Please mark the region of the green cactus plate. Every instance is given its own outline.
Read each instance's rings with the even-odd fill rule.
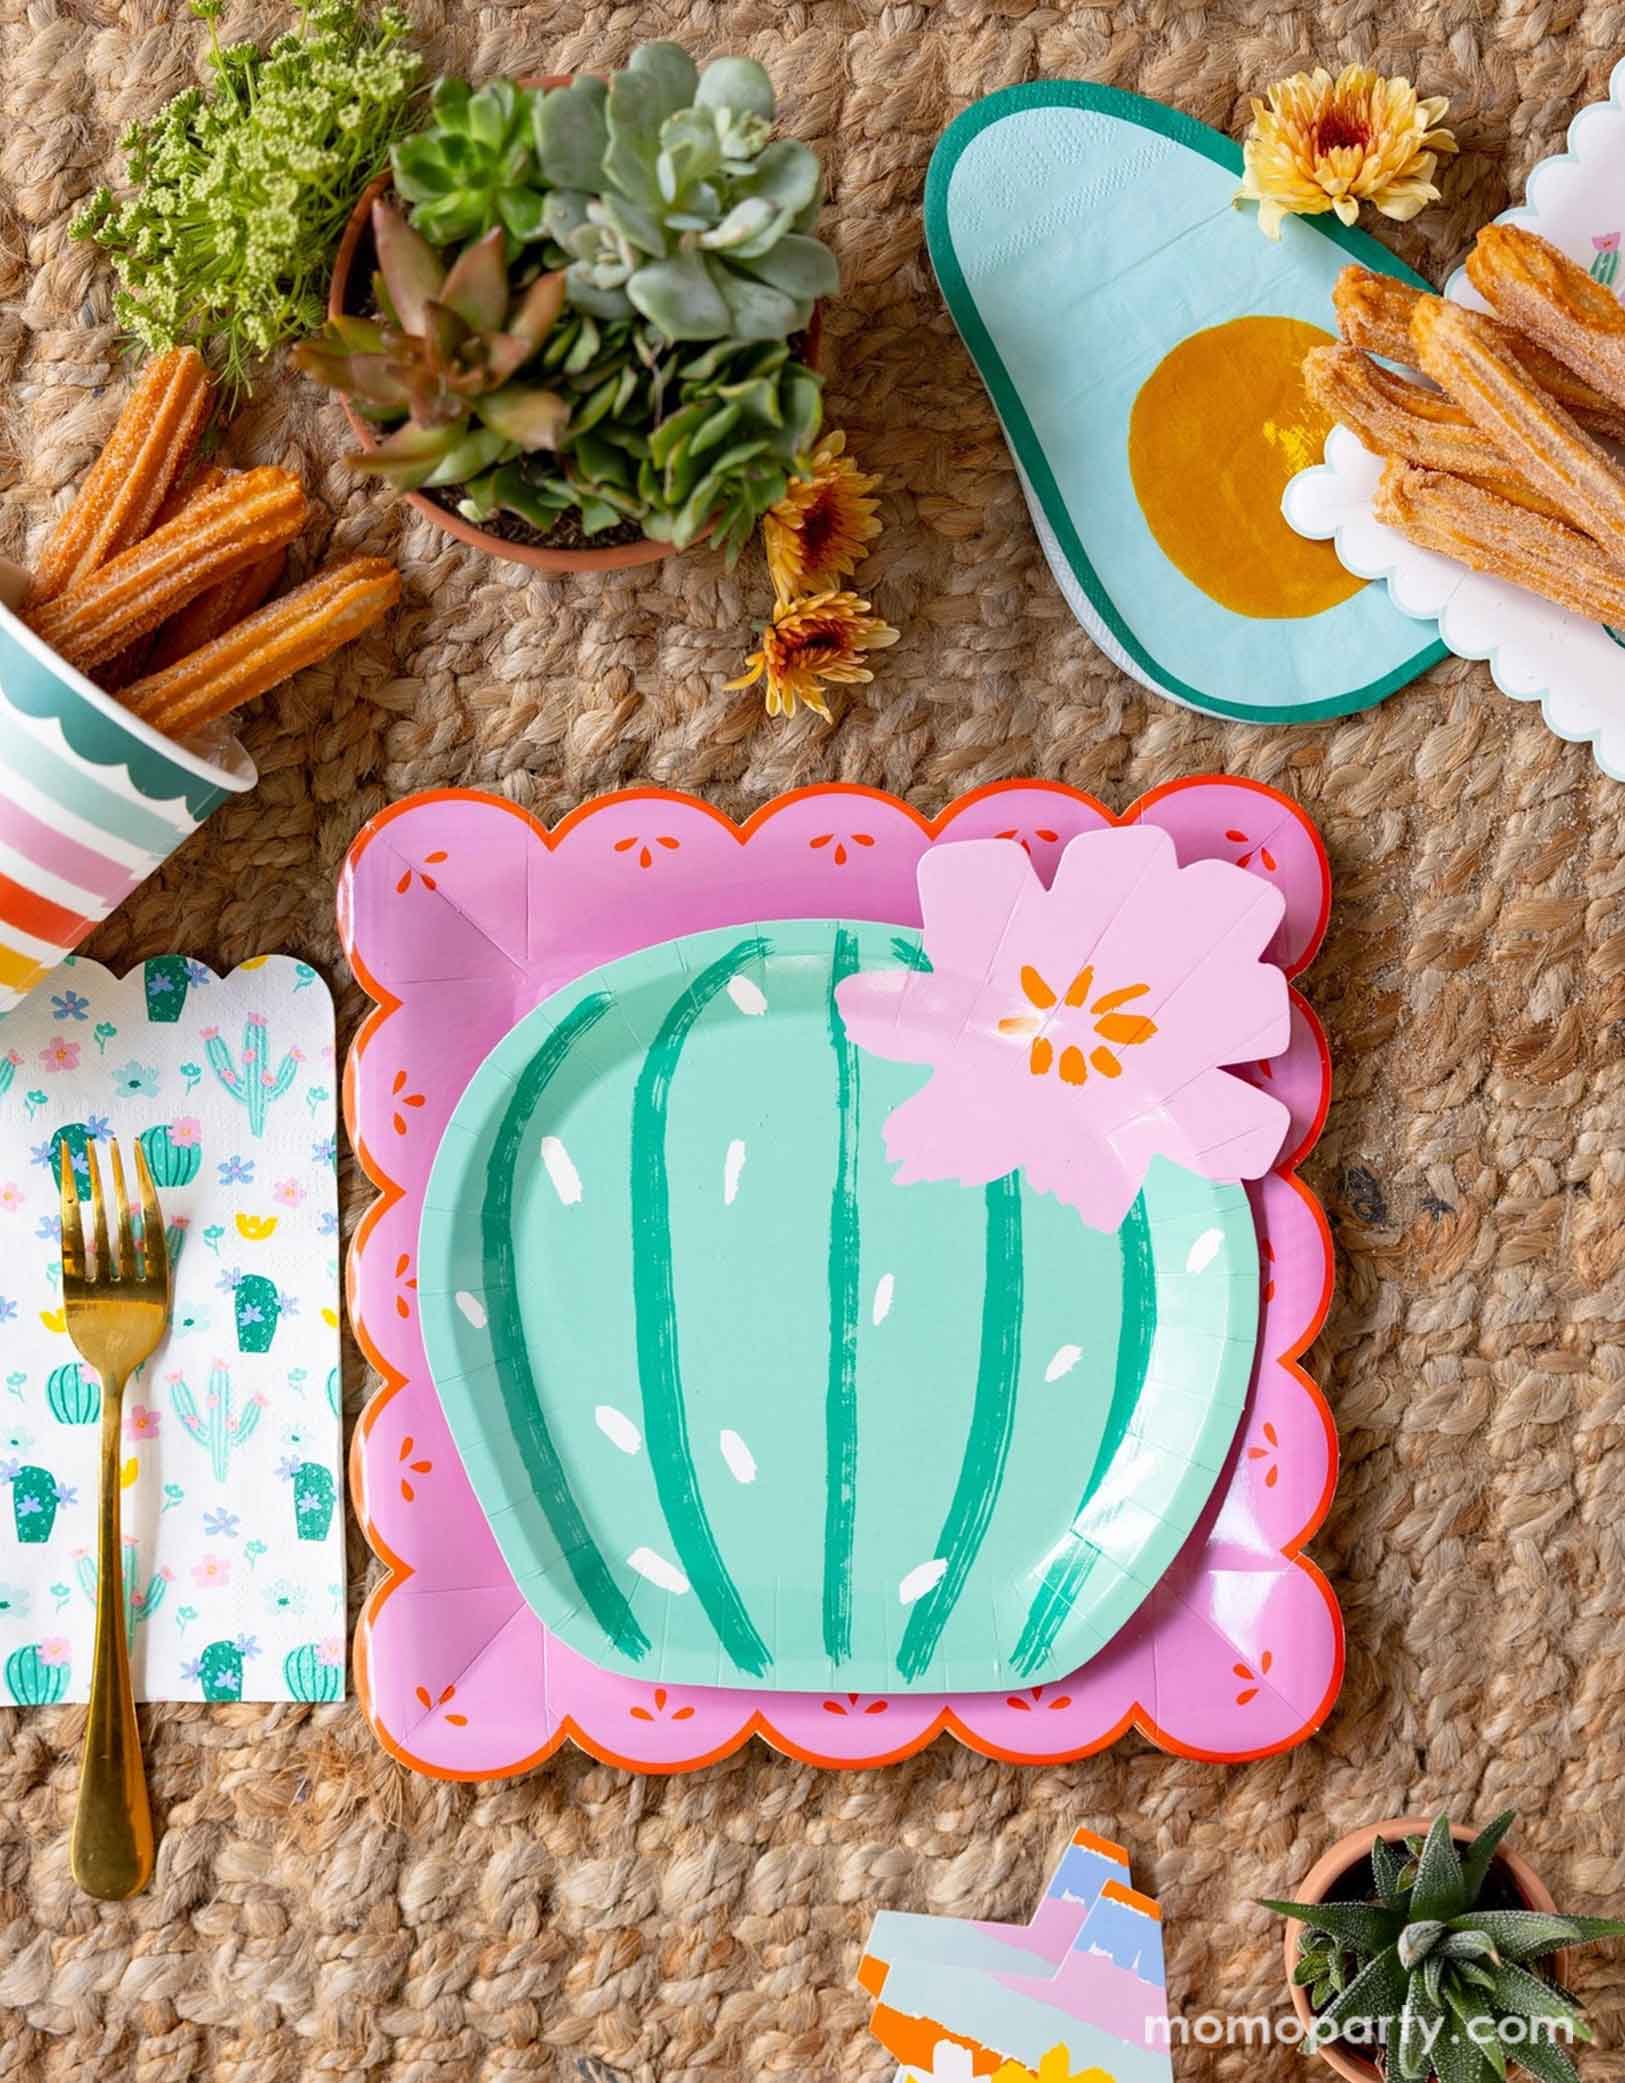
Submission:
[[[987,1186],[895,1182],[881,1128],[928,1073],[854,1047],[834,995],[854,971],[927,967],[917,932],[823,920],[703,933],[628,956],[558,992],[520,1021],[479,1068],[446,1128],[425,1198],[418,1285],[426,1347],[446,1415],[491,1528],[525,1597],[561,1641],[601,1667],[675,1682],[806,1690],[951,1692],[1039,1684],[1075,1669],[1103,1647],[1146,1598],[1197,1522],[1229,1452],[1252,1370],[1260,1283],[1255,1229],[1245,1192],[1156,1157],[1121,1229],[1107,1234],[1012,1174]]]

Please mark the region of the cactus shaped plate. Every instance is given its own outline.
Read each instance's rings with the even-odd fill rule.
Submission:
[[[1087,1216],[1038,1180],[1031,1148],[985,1151],[982,1177],[910,1179],[929,1155],[887,1134],[909,1097],[955,1096],[935,1065],[884,1048],[922,921],[920,865],[932,854],[996,852],[1047,889],[1070,840],[1123,826],[1166,833],[1180,864],[1223,863],[1276,909],[1264,965],[1291,978],[1317,949],[1330,900],[1324,853],[1298,806],[1259,784],[1212,776],[1170,785],[1119,814],[1058,783],[1008,783],[974,793],[930,820],[879,791],[824,785],[775,801],[741,827],[694,799],[647,789],[590,801],[550,831],[504,800],[457,792],[412,797],[376,817],[354,843],[340,885],[340,928],[354,970],[375,1003],[346,1064],[345,1111],[361,1162],[380,1190],[351,1247],[347,1285],[358,1338],[383,1379],[353,1436],[352,1485],[364,1532],[386,1566],[356,1635],[357,1688],[379,1740],[400,1760],[435,1776],[484,1778],[528,1769],[566,1740],[632,1769],[671,1771],[708,1763],[757,1735],[790,1754],[828,1766],[879,1764],[912,1754],[943,1731],[986,1754],[1030,1762],[1079,1757],[1136,1726],[1167,1749],[1231,1761],[1297,1744],[1326,1717],[1341,1675],[1336,1601],[1303,1550],[1332,1496],[1336,1441],[1323,1400],[1299,1363],[1330,1296],[1331,1244],[1317,1203],[1295,1175],[1323,1120],[1330,1076],[1319,1028],[1294,991],[1286,1047],[1223,1074],[1281,1102],[1290,1124],[1272,1165],[1244,1188],[1256,1241],[1222,1245],[1256,1262],[1256,1337],[1235,1436],[1179,1550],[1105,1648],[1065,1675],[974,1690],[908,1683],[894,1659],[933,1585],[903,1604],[903,1579],[918,1562],[938,1563],[954,1485],[939,1486],[922,1521],[918,1556],[883,1524],[884,1575],[859,1551],[853,1578],[884,1610],[872,1618],[854,1591],[854,1648],[868,1627],[893,1659],[883,1685],[796,1690],[777,1662],[748,1684],[721,1668],[713,1639],[704,1684],[573,1647],[535,1612],[481,1507],[425,1353],[426,1317],[446,1308],[448,1335],[474,1334],[457,1292],[494,1318],[462,1263],[449,1279],[420,1255],[420,1226],[437,1153],[483,1059],[548,998],[615,985],[615,999],[555,1094],[636,1093],[639,1034],[653,1038],[695,969],[697,945],[815,931],[801,1012],[758,957],[734,980],[768,1002],[751,1014],[724,988],[696,1025],[759,1036],[734,1054],[735,1115],[691,1166],[685,1125],[724,1063],[684,1053],[670,1083],[674,1284],[682,1272],[690,1189],[707,1224],[745,1215],[778,1184],[758,1116],[780,1114],[823,1167],[790,1253],[813,1270],[799,1291],[813,1324],[811,1400],[822,1417],[829,1389],[829,1244],[839,1138],[827,1000],[841,924],[858,944],[842,993],[883,994],[848,1011],[861,1091],[860,1238],[898,1240],[889,1264],[860,1249],[855,1352],[925,1336],[909,1235],[936,1201],[955,1204],[939,1294],[960,1326],[975,1324],[971,1377],[951,1384],[954,1438],[932,1450],[956,1471],[965,1459],[986,1289],[989,1184],[1020,1171],[1033,1400],[1086,1386],[1095,1352],[1115,1339],[1122,1280],[1108,1281],[1088,1338],[1053,1328],[1055,1252],[1103,1269],[1142,1189],[1149,1221],[1163,1191],[1237,1193],[1193,1170],[1194,1134],[1139,1154]],[[632,1370],[596,1383],[584,1429],[560,1423],[566,1466],[582,1449],[617,1470],[625,1498],[586,1486],[587,1519],[636,1615],[705,1610],[666,1528],[636,1365],[637,1302],[623,1257],[614,1334]],[[792,1339],[759,1307],[742,1350],[746,1393],[738,1410],[710,1409],[687,1433],[723,1559],[754,1586],[733,1518],[767,1495],[775,1420],[764,1412]],[[574,1115],[534,1119],[523,1136],[509,1219],[544,1225],[627,1219],[630,1191]],[[718,1334],[676,1285],[684,1405],[726,1379],[701,1361]],[[815,1656],[823,1650],[823,1434],[794,1523],[816,1565]],[[868,1432],[869,1366],[859,1373],[860,1486],[912,1469],[897,1439]],[[783,1014],[779,1084],[822,1079],[818,1104],[751,1071],[751,1114],[742,1111],[748,1050],[761,1050]],[[554,1344],[530,1297],[536,1378],[551,1413],[570,1353]],[[629,1026],[618,964],[632,955],[666,977]],[[626,1562],[639,1545],[689,1578],[687,1593],[666,1592]],[[640,1434],[632,1454],[599,1424],[607,1405]],[[1018,1481],[1025,1415],[1019,1415],[1003,1480]],[[974,1578],[1008,1538],[996,1512]],[[746,1607],[765,1643],[780,1646],[776,1616]],[[640,954],[679,939],[689,968],[674,977],[668,955]],[[1020,1607],[998,1653],[1013,1659],[1027,1613]],[[1023,1077],[1036,1033],[1013,1042]],[[529,1510],[535,1485],[507,1487]]]
[[[1217,1479],[1246,1395],[1258,1315],[1257,1241],[1244,1192],[1156,1156],[1120,1221],[1098,1228],[1022,1171],[969,1145],[965,1118],[926,1126],[942,1162],[977,1175],[896,1182],[885,1131],[924,1090],[921,1069],[858,1046],[842,1010],[865,983],[916,1054],[984,1090],[980,1141],[1014,1158],[1024,1124],[1005,1116],[1037,1102],[1057,1139],[1078,1123],[1078,1164],[1115,1160],[1085,1146],[1100,1108],[1157,1104],[1131,1056],[1184,1050],[1174,1023],[1210,1017],[1212,994],[1188,991],[1183,939],[1165,986],[1096,987],[1098,893],[1166,861],[1168,882],[1224,880],[1255,916],[1253,956],[1274,931],[1280,900],[1234,867],[1180,872],[1165,834],[1130,830],[1079,836],[1046,899],[1019,847],[984,841],[922,870],[958,868],[962,902],[1008,871],[986,950],[1014,936],[1058,943],[1040,913],[1084,885],[1062,981],[1089,978],[1070,1015],[1030,963],[1024,1007],[1048,998],[1056,1041],[1006,1034],[960,1065],[988,979],[925,974],[920,934],[827,920],[720,929],[623,957],[539,1005],[483,1063],[443,1135],[420,1230],[419,1295],[429,1361],[462,1458],[517,1584],[552,1631],[595,1663],[693,1684],[773,1683],[797,1690],[980,1689],[1059,1677],[1101,1649],[1171,1563]],[[1228,1079],[1245,1109],[1275,1116],[1258,1169],[1266,1169],[1287,1127],[1278,1103]],[[1270,968],[1279,1042],[1287,1039],[1286,985]],[[1068,1020],[1089,1038],[1097,1066],[1061,1037]],[[1237,1055],[1261,1052],[1256,1007]],[[940,936],[982,943],[939,915]],[[1237,1125],[1226,1112],[1208,1141],[1226,1142]],[[1160,1017],[1116,1010],[1125,994]]]

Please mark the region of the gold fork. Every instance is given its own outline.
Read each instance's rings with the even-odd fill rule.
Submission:
[[[78,1799],[70,1847],[70,1868],[81,1889],[103,1900],[123,1899],[143,1889],[154,1867],[154,1838],[133,1698],[125,1624],[121,1536],[121,1435],[123,1394],[130,1373],[150,1357],[163,1336],[169,1313],[170,1281],[164,1229],[155,1188],[139,1141],[133,1151],[141,1198],[139,1249],[133,1229],[118,1144],[110,1144],[117,1238],[116,1260],[110,1252],[106,1209],[94,1145],[87,1144],[95,1251],[93,1264],[87,1265],[79,1199],[66,1141],[59,1147],[62,1288],[68,1331],[80,1355],[99,1374],[102,1386],[96,1614],[92,1675]]]

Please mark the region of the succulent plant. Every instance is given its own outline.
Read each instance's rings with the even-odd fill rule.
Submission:
[[[516,291],[509,282],[502,229],[494,229],[465,249],[448,270],[428,242],[382,200],[373,206],[373,228],[380,263],[375,285],[380,318],[339,317],[300,345],[293,358],[305,374],[348,395],[363,414],[381,421],[406,419],[374,448],[353,456],[351,461],[402,489],[466,482],[494,465],[531,450],[558,446],[569,408],[555,392],[515,380],[545,342],[564,301],[563,277],[546,273]]]
[[[541,237],[544,196],[534,137],[533,93],[509,79],[500,79],[474,92],[464,80],[440,79],[432,90],[430,126],[395,143],[390,155],[396,189],[411,206],[412,225],[440,250],[477,240],[499,225],[505,233],[509,259]]]
[[[1575,1999],[1528,1965],[1560,1949],[1625,1932],[1625,1921],[1478,1906],[1499,1843],[1515,1817],[1511,1810],[1499,1816],[1463,1850],[1456,1845],[1447,1815],[1438,1817],[1425,1838],[1407,1841],[1408,1860],[1380,1837],[1371,1852],[1374,1901],[1266,1902],[1263,1906],[1306,1923],[1294,1979],[1308,1989],[1317,2022],[1303,2043],[1309,2051],[1342,2037],[1383,2051],[1386,2073],[1410,2083],[1432,2075],[1442,2083],[1492,2083],[1506,2074],[1509,2055],[1543,2083],[1578,2083],[1575,2066],[1558,2041],[1592,2038]]]
[[[649,536],[683,549],[708,530],[731,568],[765,511],[783,497],[791,476],[805,469],[822,417],[820,380],[791,356],[786,342],[718,342],[697,355],[679,358],[651,327],[619,321],[600,328],[589,314],[581,314],[577,342],[554,377],[571,406],[568,433],[557,456],[528,458],[490,473],[468,486],[460,511],[479,522],[504,507],[543,531],[573,506],[588,535],[631,519]],[[579,351],[590,340],[597,352]]]
[[[823,195],[816,155],[799,141],[771,138],[776,103],[768,74],[752,59],[723,56],[700,71],[680,45],[657,42],[640,46],[609,82],[585,77],[544,94],[535,105],[536,148],[548,192],[542,214],[543,231],[565,263],[569,298],[577,308],[609,321],[641,315],[671,341],[782,340],[807,325],[815,300],[839,287],[835,258],[811,233]]]

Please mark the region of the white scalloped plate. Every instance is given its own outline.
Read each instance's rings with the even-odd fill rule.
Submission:
[[[1385,579],[1393,603],[1407,615],[1436,624],[1441,641],[1459,657],[1487,662],[1496,685],[1513,700],[1538,700],[1547,725],[1564,740],[1591,743],[1598,766],[1611,778],[1625,781],[1625,662],[1621,638],[1508,582],[1478,574],[1410,543],[1375,520],[1370,506],[1382,465],[1343,427],[1329,436],[1323,464],[1298,475],[1287,487],[1282,508],[1290,524],[1306,536],[1332,540],[1343,564],[1357,576]],[[1625,225],[1625,59],[1611,75],[1609,97],[1580,111],[1568,132],[1568,150],[1540,162],[1529,177],[1524,204],[1501,218],[1537,231],[1595,272],[1616,254]],[[1458,302],[1484,308],[1459,268],[1444,292]]]

